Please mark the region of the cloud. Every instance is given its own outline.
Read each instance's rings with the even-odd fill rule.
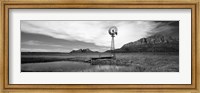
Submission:
[[[28,48],[21,48],[21,52],[63,52],[63,50],[61,49],[42,49],[36,48],[38,49]]]
[[[45,35],[48,36],[58,39],[68,40],[73,41],[80,41],[88,43],[93,43],[98,46],[110,47],[111,37],[108,33],[108,31],[109,27],[113,26],[117,26],[118,30],[118,34],[115,38],[115,42],[116,48],[119,48],[125,44],[131,42],[135,41],[143,37],[147,37],[149,33],[158,26],[162,24],[162,21],[161,23],[152,21],[21,21],[21,31],[28,33]],[[26,44],[38,44],[38,42],[31,42],[31,41]]]
[[[40,45],[42,43],[38,41],[36,41],[30,40],[32,41],[22,42],[22,44],[29,45]]]
[[[24,42],[22,42],[22,45],[37,46],[41,46],[54,47],[64,47],[62,45],[58,45],[50,44],[44,42],[32,40]]]
[[[22,48],[21,51],[24,52],[49,52],[49,50],[47,49],[32,49],[26,48]]]
[[[179,21],[167,21],[163,22],[164,21],[160,22],[154,22],[158,24],[157,26],[148,32],[148,36],[153,35],[159,32],[168,31],[173,31],[173,29],[178,28],[179,28]],[[176,29],[175,31],[177,31]]]

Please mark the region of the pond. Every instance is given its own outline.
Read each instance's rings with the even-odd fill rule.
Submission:
[[[92,72],[97,71],[97,72],[101,71],[99,72],[106,71],[110,71],[118,69],[123,67],[125,66],[119,66],[103,65],[90,65],[90,63],[79,62],[69,61],[54,61],[56,62],[52,62],[38,63],[30,63],[22,64],[21,69],[22,72]]]

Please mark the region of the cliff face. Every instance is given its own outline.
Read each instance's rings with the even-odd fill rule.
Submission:
[[[131,42],[124,45],[119,49],[116,50],[116,52],[178,52],[179,50],[179,29],[177,28],[173,28],[173,29],[162,31],[152,35],[146,38],[142,38],[134,42]]]

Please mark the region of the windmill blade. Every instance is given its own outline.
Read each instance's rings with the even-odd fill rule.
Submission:
[[[111,36],[113,33],[112,34],[111,30],[108,31]]]

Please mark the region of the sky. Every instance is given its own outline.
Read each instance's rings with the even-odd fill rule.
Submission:
[[[132,20],[126,21],[54,21],[36,21],[22,20],[21,22],[20,20],[21,34],[21,51],[24,52],[69,52],[73,50],[83,49],[88,48],[94,51],[104,52],[105,51],[110,49],[111,43],[111,37],[108,33],[108,29],[113,26],[116,26],[118,30],[118,34],[115,38],[115,48],[120,48],[125,44],[139,40],[141,38],[147,37],[158,32],[160,32],[164,30],[169,30],[175,26],[171,25],[169,25],[178,21],[136,21]]]

